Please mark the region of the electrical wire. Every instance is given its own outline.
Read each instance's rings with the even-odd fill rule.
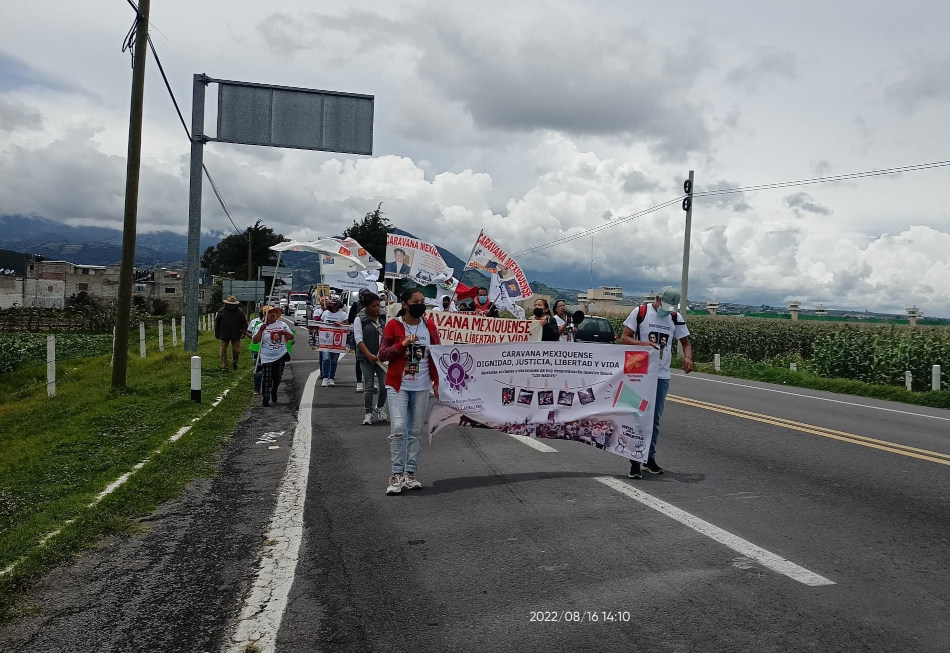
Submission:
[[[662,203],[635,213],[615,219],[602,225],[552,241],[531,247],[514,253],[513,255],[518,255],[530,253],[557,246],[579,239],[588,237],[596,233],[606,230],[664,208],[681,202],[686,195],[682,195],[666,201]]]

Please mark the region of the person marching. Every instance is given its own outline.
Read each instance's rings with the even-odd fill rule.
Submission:
[[[415,477],[421,446],[421,437],[427,413],[427,405],[430,389],[438,390],[438,373],[430,358],[429,346],[441,344],[434,322],[423,319],[426,309],[424,294],[417,288],[407,288],[400,296],[403,306],[396,317],[386,324],[377,359],[389,362],[385,380],[391,423],[390,447],[391,461],[391,474],[386,491],[387,495],[402,493],[402,489],[419,489],[423,484]]]
[[[660,421],[664,410],[671,377],[671,354],[666,344],[675,337],[683,346],[683,371],[688,374],[692,371],[692,353],[688,330],[684,317],[675,312],[681,298],[681,294],[675,287],[669,286],[663,288],[652,303],[642,305],[630,313],[625,321],[621,344],[636,345],[646,345],[659,350],[659,364],[654,412],[654,419],[646,469],[653,474],[662,474],[663,470],[655,460]],[[628,477],[636,479],[642,478],[640,461],[632,461]],[[641,336],[646,331],[647,339]]]
[[[340,353],[327,351],[320,351],[320,357],[321,373],[322,379],[321,386],[335,386],[335,375],[338,361],[340,357]],[[346,319],[347,315],[342,308],[342,303],[338,295],[331,295],[327,305],[327,309],[321,314],[321,321],[326,323],[341,324],[348,324]]]
[[[542,331],[542,341],[558,341],[559,339],[557,324],[554,318],[551,314],[547,300],[541,298],[537,298],[534,303],[533,315],[535,320],[540,323]]]
[[[353,338],[352,342],[347,343],[351,344],[353,349],[357,349],[357,344],[355,340],[355,326],[358,314],[366,307],[366,296],[372,292],[365,288],[360,290],[358,296],[359,298],[357,302],[351,304],[347,319],[348,324],[354,325],[354,332],[350,334],[349,338]],[[360,356],[356,356],[355,370],[356,372],[356,383],[355,392],[360,393],[364,391],[362,368],[359,357]]]
[[[381,365],[377,364],[381,338],[386,322],[385,318],[381,313],[379,296],[368,291],[363,298],[365,306],[354,318],[354,337],[356,344],[356,357],[362,369],[365,413],[362,425],[370,425],[375,420],[382,422],[388,421],[384,406],[386,401],[385,370]],[[373,404],[373,396],[378,391],[379,396],[374,410]]]
[[[278,319],[282,313],[278,307],[266,306],[263,309],[265,315],[264,322],[253,336],[254,343],[260,343],[259,364],[262,368],[262,405],[266,407],[272,402],[277,403],[277,390],[280,383],[283,369],[282,359],[288,355],[287,346],[295,337],[294,333],[284,322]]]
[[[477,296],[474,300],[474,311],[477,316],[498,317],[499,315],[497,308],[493,302],[489,300],[488,293],[488,289],[484,287],[479,287]]]
[[[572,321],[572,317],[567,314],[566,309],[566,304],[564,300],[557,300],[555,303],[555,309],[554,318],[558,328],[559,340],[563,342],[568,342],[573,341],[573,335],[569,327]]]
[[[249,349],[252,353],[252,359],[254,362],[254,388],[253,395],[261,395],[262,371],[261,367],[257,363],[260,350],[260,342],[254,342],[253,337],[257,331],[264,322],[264,311],[262,306],[259,312],[259,316],[254,318],[249,324],[246,332],[247,336],[250,340]]]
[[[232,369],[237,370],[240,348],[240,342],[248,327],[248,322],[246,317],[239,307],[239,302],[233,295],[229,295],[224,301],[222,307],[215,316],[215,338],[219,340],[221,368],[222,372],[228,372]],[[230,368],[228,362],[228,348],[231,348],[232,363]]]

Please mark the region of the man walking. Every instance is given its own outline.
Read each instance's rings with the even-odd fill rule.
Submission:
[[[646,468],[652,474],[662,474],[663,470],[657,463],[655,457],[660,424],[671,377],[670,364],[672,355],[666,345],[675,338],[681,343],[683,350],[683,371],[688,374],[692,371],[692,351],[684,316],[677,314],[676,309],[682,294],[674,287],[668,286],[663,288],[652,303],[641,305],[631,313],[625,321],[621,344],[649,346],[659,351],[659,364],[654,412],[654,421]],[[632,461],[628,477],[636,479],[642,478],[640,461]]]
[[[220,342],[220,356],[222,372],[228,372],[232,369],[237,370],[240,348],[240,341],[246,333],[248,326],[248,322],[246,317],[239,307],[239,302],[233,295],[229,295],[224,301],[224,305],[217,313],[215,319],[215,336]],[[228,367],[228,350],[229,346],[232,353],[232,366]]]

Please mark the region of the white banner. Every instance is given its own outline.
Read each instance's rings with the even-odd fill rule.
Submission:
[[[347,334],[352,331],[352,326],[318,322],[318,350],[336,353],[343,353],[347,351]]]
[[[434,321],[442,343],[471,344],[493,344],[509,342],[541,341],[541,326],[535,320],[527,321],[479,316],[472,313],[446,312],[437,310],[428,315]]]
[[[439,401],[429,417],[429,437],[442,428],[453,424],[492,428],[508,433],[526,436],[580,441],[627,458],[646,461],[652,431],[658,362],[658,357],[652,348],[583,343],[532,342],[528,343],[485,345],[438,345],[430,348],[439,376]]]
[[[333,288],[346,291],[367,289],[375,293],[378,291],[377,282],[379,272],[378,268],[373,270],[356,271],[328,274],[323,274],[323,283]]]
[[[393,278],[397,279],[410,278],[419,285],[431,285],[439,275],[449,269],[438,250],[434,245],[414,238],[392,234],[387,234],[387,242],[385,272],[385,279]]]
[[[510,256],[490,237],[482,232],[477,239],[476,245],[465,269],[474,268],[498,275],[498,280],[501,288],[512,301],[519,301],[530,298],[533,294],[527,279],[517,262]]]

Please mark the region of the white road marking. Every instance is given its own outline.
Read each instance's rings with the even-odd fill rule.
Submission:
[[[558,450],[538,441],[536,438],[514,434],[506,434],[523,444],[542,452],[549,453],[553,452],[557,454]]]
[[[834,582],[804,568],[676,507],[649,494],[636,489],[629,484],[613,477],[596,477],[595,480],[685,525],[765,567],[806,585],[816,587],[836,584]]]
[[[272,444],[276,442],[278,437],[282,436],[284,433],[284,431],[278,431],[274,432],[265,432],[255,444]]]
[[[310,463],[312,435],[312,406],[317,373],[313,371],[308,378],[300,401],[295,432],[286,470],[280,485],[279,495],[265,540],[268,544],[263,553],[256,577],[226,646],[226,650],[236,653],[244,653],[252,643],[256,652],[269,653],[275,650],[277,636],[295,574],[302,538],[303,516]]]
[[[675,374],[680,378],[717,383],[793,396],[816,400],[824,401],[858,407],[878,410],[919,417],[946,421],[950,421],[950,417],[945,417],[930,415],[908,411],[870,405],[828,398],[809,395],[787,391],[713,379],[694,376],[680,373]]]

